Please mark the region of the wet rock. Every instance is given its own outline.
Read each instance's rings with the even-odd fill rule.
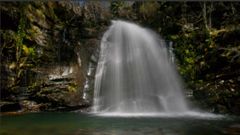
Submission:
[[[240,124],[235,124],[233,125],[232,125],[224,129],[223,133],[227,135],[240,135]]]
[[[28,38],[29,40],[34,41],[39,45],[45,47],[47,46],[47,37],[48,35],[42,30],[38,27],[39,26],[33,25],[31,23],[29,30],[28,28],[27,32],[30,36]]]
[[[15,102],[2,102],[1,100],[0,105],[0,111],[3,112],[10,112],[17,111],[21,110],[21,107],[19,103]]]
[[[97,28],[84,28],[83,31],[83,36],[86,38],[92,38],[97,36],[98,34]]]
[[[30,10],[26,15],[29,20],[33,23],[35,23],[42,27],[42,28],[49,29],[50,27],[48,22],[46,22],[46,18],[43,12],[43,10],[32,8],[31,5],[29,5],[30,9]],[[34,12],[31,11],[34,10]]]
[[[4,21],[4,30],[1,29],[1,34],[5,35],[4,45],[9,47],[4,50],[2,60],[0,65],[4,65],[4,67],[1,66],[1,94],[1,98],[7,99],[11,101],[19,101],[19,105],[22,107],[24,112],[31,111],[29,112],[54,110],[74,110],[87,107],[87,106],[91,105],[83,99],[84,84],[88,77],[91,77],[89,85],[93,85],[94,77],[95,69],[91,69],[88,75],[88,65],[90,61],[96,64],[98,59],[95,51],[99,48],[100,40],[104,26],[99,27],[103,22],[107,22],[102,14],[102,10],[97,4],[89,5],[86,9],[73,2],[28,2],[21,5],[19,2],[1,3],[0,7],[1,11],[1,16],[12,25],[9,25]],[[33,52],[31,55],[20,55],[25,59],[24,63],[30,66],[25,66],[20,69],[15,57],[15,51],[16,37],[18,37],[19,21],[21,17],[25,26],[23,31],[21,31],[23,35],[22,40],[25,47]],[[19,76],[16,71],[22,72]],[[91,93],[92,89],[87,91]],[[95,13],[99,14],[96,17]],[[3,108],[7,106],[4,104]]]
[[[71,106],[65,106],[56,108],[57,111],[73,111],[80,110],[80,111],[89,109],[91,105],[91,104],[86,103],[82,103],[82,104]]]
[[[20,102],[20,103],[22,109],[20,110],[23,112],[39,112],[42,105],[40,104],[38,104],[34,101],[24,100]]]
[[[220,105],[219,104],[214,107],[214,111],[215,113],[219,113],[224,114],[228,112],[228,108],[227,110],[226,106]]]
[[[89,53],[95,56],[93,57],[98,57],[98,53],[97,52],[100,45],[100,40],[99,40],[96,38],[92,38],[88,39],[85,43],[84,46],[86,46],[88,51],[91,52]]]
[[[49,103],[44,107],[46,111],[47,110],[51,111],[56,110],[67,110],[67,108],[73,108],[71,109],[77,108],[82,101],[81,100],[81,95],[80,91],[81,89],[81,85],[77,83],[78,72],[79,68],[78,63],[73,64],[75,65],[67,66],[55,65],[50,68],[42,69],[42,72],[45,72],[45,80],[46,81],[42,82],[40,90],[36,92],[37,93],[33,95],[33,99],[35,99],[37,103],[42,104],[44,104]],[[60,109],[63,108],[65,109]]]
[[[0,6],[1,18],[1,29],[6,30],[10,30],[8,29],[14,30],[16,31],[18,27],[19,19],[19,8],[17,6],[17,2],[10,2],[12,3],[5,2],[1,2]]]
[[[240,113],[240,100],[237,96],[236,98],[238,99],[234,99],[234,97],[231,101],[232,107],[231,108],[231,112],[237,115],[239,115]]]

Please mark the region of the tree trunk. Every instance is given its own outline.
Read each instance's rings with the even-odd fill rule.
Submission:
[[[206,2],[203,2],[203,9],[202,7],[203,16],[204,24],[206,29],[209,30],[208,24],[207,21],[208,23],[207,18],[207,13]]]

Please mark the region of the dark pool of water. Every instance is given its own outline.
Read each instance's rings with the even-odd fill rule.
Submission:
[[[32,113],[28,114],[13,116],[0,116],[0,135],[240,135],[240,119],[237,117],[233,117],[227,116],[227,117],[204,119],[206,118],[181,117],[175,118],[153,117],[127,117],[123,118],[119,117],[101,117],[88,114],[74,113]]]

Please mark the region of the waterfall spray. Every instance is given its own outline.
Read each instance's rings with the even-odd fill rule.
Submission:
[[[164,40],[151,31],[143,28],[135,24],[123,21],[113,21],[111,26],[105,33],[101,42],[101,51],[96,74],[95,79],[94,102],[93,111],[101,113],[111,112],[124,113],[150,113],[165,112],[170,113],[181,112],[185,112],[189,110],[183,95],[182,86],[178,75],[172,64],[169,60],[168,54]]]

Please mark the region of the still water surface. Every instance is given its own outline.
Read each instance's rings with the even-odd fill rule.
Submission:
[[[240,133],[240,118],[231,116],[212,118],[205,118],[197,117],[199,118],[189,117],[102,117],[89,114],[77,113],[31,113],[27,114],[12,116],[0,116],[0,135],[239,135]]]

